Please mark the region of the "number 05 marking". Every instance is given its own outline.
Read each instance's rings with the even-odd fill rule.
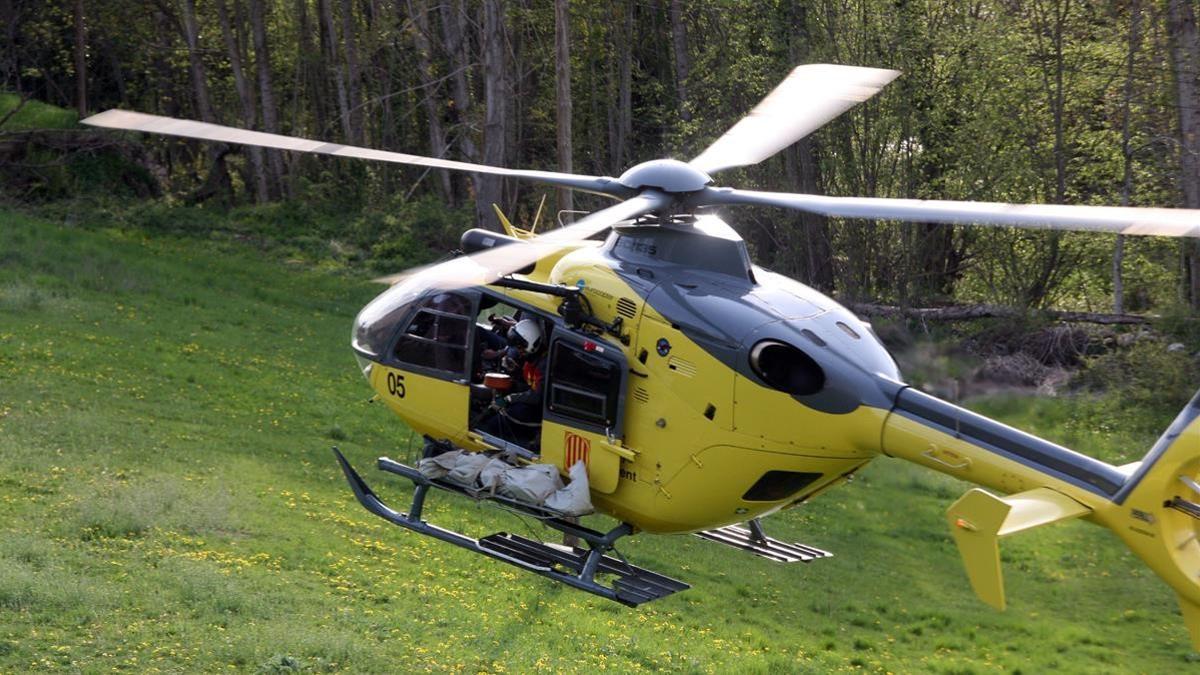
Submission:
[[[387,375],[387,387],[390,394],[399,398],[404,398],[406,393],[404,378],[405,376],[390,372]]]

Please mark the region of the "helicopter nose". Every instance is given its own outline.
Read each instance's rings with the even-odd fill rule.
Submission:
[[[360,311],[354,322],[351,338],[351,344],[357,355],[372,361],[383,355],[413,303],[421,293],[421,287],[410,281],[394,285],[379,295]]]

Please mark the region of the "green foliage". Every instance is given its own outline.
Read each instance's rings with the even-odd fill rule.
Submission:
[[[1157,323],[1157,328],[1167,336],[1169,340],[1182,342],[1187,353],[1200,353],[1200,318],[1187,307],[1177,303],[1170,306]]]
[[[1076,377],[1074,384],[1082,390],[1105,393],[1095,419],[1107,418],[1112,426],[1151,433],[1165,429],[1164,420],[1173,418],[1200,386],[1200,362],[1188,349],[1169,350],[1166,342],[1143,338],[1128,348],[1113,350],[1089,360],[1087,368]]]

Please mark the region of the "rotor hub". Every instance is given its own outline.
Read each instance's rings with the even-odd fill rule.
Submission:
[[[696,192],[705,188],[712,180],[708,174],[684,162],[673,159],[659,159],[641,163],[625,171],[616,181],[623,186],[637,191],[646,188],[657,188],[669,194]]]

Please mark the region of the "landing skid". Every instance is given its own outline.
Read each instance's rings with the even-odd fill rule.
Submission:
[[[831,557],[833,553],[798,543],[787,543],[765,535],[757,519],[748,522],[749,529],[735,525],[694,533],[697,537],[743,550],[773,561],[782,563],[807,562],[817,559]]]
[[[411,508],[407,514],[395,511],[380,500],[339,451],[334,447],[334,453],[358,501],[370,512],[396,525],[509,564],[522,569],[628,606],[635,606],[689,588],[687,584],[636,566],[606,554],[612,550],[617,539],[632,533],[632,527],[623,523],[605,534],[569,521],[556,512],[441,480],[426,478],[416,469],[385,457],[378,458],[378,468],[411,480],[415,486]],[[430,487],[478,500],[496,501],[513,510],[537,517],[541,523],[586,543],[588,548],[557,546],[502,532],[477,539],[427,523],[420,517]],[[603,585],[596,580],[597,573],[614,576],[611,586]]]

